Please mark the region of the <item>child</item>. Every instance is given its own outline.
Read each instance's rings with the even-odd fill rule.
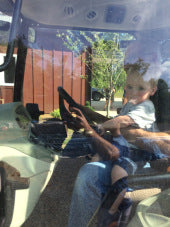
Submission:
[[[120,212],[119,209],[123,210],[127,208],[127,203],[122,203],[125,194],[127,189],[121,186],[126,184],[127,170],[127,166],[130,160],[129,158],[130,152],[128,148],[132,146],[124,139],[120,132],[120,128],[131,126],[142,128],[149,131],[156,131],[158,130],[155,124],[155,111],[153,103],[148,99],[155,93],[157,89],[157,82],[154,78],[154,75],[149,77],[148,81],[145,76],[150,67],[151,67],[149,63],[145,63],[140,57],[136,62],[131,64],[127,63],[125,69],[127,73],[127,79],[125,88],[127,101],[128,101],[122,109],[120,115],[119,115],[112,119],[104,122],[101,126],[103,133],[106,131],[110,131],[113,136],[112,145],[118,149],[119,153],[119,158],[116,160],[109,160],[103,156],[101,151],[102,147],[100,142],[95,137],[95,143],[99,143],[98,147],[95,151],[97,152],[93,157],[91,161],[96,162],[103,161],[111,176],[111,184],[115,186],[116,185],[116,190],[118,190],[118,195],[116,195],[116,199],[110,207],[100,209],[99,214],[99,226],[106,226],[110,223],[117,220]],[[88,125],[85,129],[87,136],[93,138],[95,134]],[[122,184],[115,184],[120,180],[118,179],[123,179]],[[99,173],[99,181],[100,179],[100,171]],[[121,203],[121,208],[119,207]]]
[[[159,131],[155,123],[155,109],[153,104],[150,100],[150,96],[154,95],[157,89],[157,80],[155,80],[155,68],[158,69],[156,77],[160,73],[157,60],[154,62],[145,61],[139,57],[138,60],[134,59],[134,63],[126,63],[125,68],[127,75],[126,85],[125,87],[127,102],[123,107],[119,115],[114,118],[103,123],[100,127],[104,133],[106,131],[110,131],[113,136],[113,140],[112,144],[118,148],[119,152],[119,160],[115,161],[107,161],[109,166],[111,162],[113,166],[111,173],[111,178],[112,184],[121,177],[127,176],[126,169],[127,171],[127,164],[126,160],[130,155],[129,149],[132,145],[128,143],[121,135],[120,129],[125,127],[132,126],[144,129],[148,131]],[[119,201],[117,206],[115,202],[109,210],[109,214],[113,215],[118,210]],[[92,158],[92,161],[98,161],[100,158],[98,154]],[[126,192],[125,191],[120,195],[120,202]],[[150,158],[148,152],[148,159]],[[148,70],[149,72],[149,79],[148,76]]]
[[[151,101],[149,100],[150,96],[154,94],[157,88],[156,82],[160,75],[160,65],[157,47],[153,42],[141,42],[135,41],[128,49],[125,56],[125,69],[127,73],[126,90],[126,97],[128,101],[118,116],[110,120],[104,118],[105,122],[100,127],[100,132],[109,131],[112,133],[113,137],[112,146],[109,142],[109,145],[97,135],[85,119],[78,109],[79,109],[79,105],[75,106],[78,108],[72,108],[71,112],[75,112],[77,116],[77,123],[80,128],[84,128],[86,136],[91,137],[96,149],[95,150],[100,156],[95,155],[92,161],[105,160],[102,168],[110,170],[105,173],[105,178],[110,177],[109,184],[114,184],[120,180],[118,179],[125,179],[127,176],[127,158],[129,155],[129,144],[122,136],[120,132],[120,128],[131,126],[137,127],[152,131],[157,130],[155,124],[155,110]],[[108,209],[108,214],[104,213],[104,220],[99,221],[102,226],[107,226],[111,221],[116,219],[119,215],[119,206],[123,199],[127,189],[122,189],[116,199]],[[95,120],[94,116],[99,117],[90,112],[91,118]],[[89,112],[80,106],[81,111],[82,109],[87,114]],[[100,183],[100,170],[99,172],[98,180]],[[106,220],[107,224],[105,225],[101,224]],[[103,146],[105,142],[107,146]],[[102,187],[106,187],[102,183]],[[113,157],[119,157],[118,159]]]

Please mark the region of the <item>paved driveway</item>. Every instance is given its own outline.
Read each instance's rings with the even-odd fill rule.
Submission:
[[[100,101],[92,101],[92,106],[95,111],[105,116],[107,115],[107,111],[104,111],[105,99],[101,99]],[[109,116],[113,116],[117,115],[117,108],[121,108],[122,106],[122,98],[115,98],[114,104],[113,106],[113,110],[110,110],[109,112]]]

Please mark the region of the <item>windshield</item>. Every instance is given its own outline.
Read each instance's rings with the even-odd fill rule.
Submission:
[[[8,1],[0,0],[0,59],[0,146],[2,150],[2,160],[20,170],[22,177],[35,177],[38,190],[36,201],[44,189],[44,196],[34,209],[36,202],[31,205],[24,201],[26,211],[20,224],[24,227],[31,226],[32,221],[38,223],[36,215],[39,211],[44,214],[41,218],[42,226],[49,220],[48,226],[100,226],[105,227],[113,225],[118,226],[155,226],[155,219],[159,224],[162,220],[169,225],[170,221],[169,191],[169,171],[170,145],[169,141],[170,111],[170,35],[169,14],[170,4],[168,0],[164,2],[159,0],[152,1],[138,0],[115,1],[108,0],[102,1],[88,0],[86,3],[82,1],[39,1],[35,0],[25,1]],[[50,176],[48,180],[40,175],[47,172]],[[17,166],[13,158],[9,158],[9,154],[19,160]],[[30,202],[34,193],[34,188],[29,194]],[[26,161],[21,162],[19,158],[24,157]],[[45,209],[46,200],[48,200],[48,205]],[[28,168],[29,174],[24,175]]]

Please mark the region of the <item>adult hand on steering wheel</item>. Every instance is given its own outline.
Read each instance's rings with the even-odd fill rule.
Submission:
[[[80,110],[80,109],[73,107],[71,107],[69,108],[71,112],[73,117],[74,117],[74,121],[76,125],[76,127],[80,129],[91,130],[91,127],[81,111]]]

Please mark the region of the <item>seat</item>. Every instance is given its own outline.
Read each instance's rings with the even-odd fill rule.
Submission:
[[[52,149],[56,152],[56,151],[58,152],[62,150],[62,145],[67,136],[67,128],[65,124],[61,120],[57,119],[55,121],[55,119],[53,120],[48,120],[44,122],[40,123],[39,122],[33,123],[31,123],[31,134],[32,132],[30,139],[33,143],[39,144],[43,144],[46,147],[48,147]]]
[[[128,227],[132,227],[136,226],[141,227],[155,226],[157,225],[163,227],[169,226],[170,222],[170,188],[156,195],[150,197],[146,199],[141,201],[138,205],[134,216],[130,222],[128,223]]]
[[[43,112],[45,111],[40,111],[37,103],[27,103],[26,106],[26,108],[32,119],[32,120],[39,121],[39,116],[45,113]]]

